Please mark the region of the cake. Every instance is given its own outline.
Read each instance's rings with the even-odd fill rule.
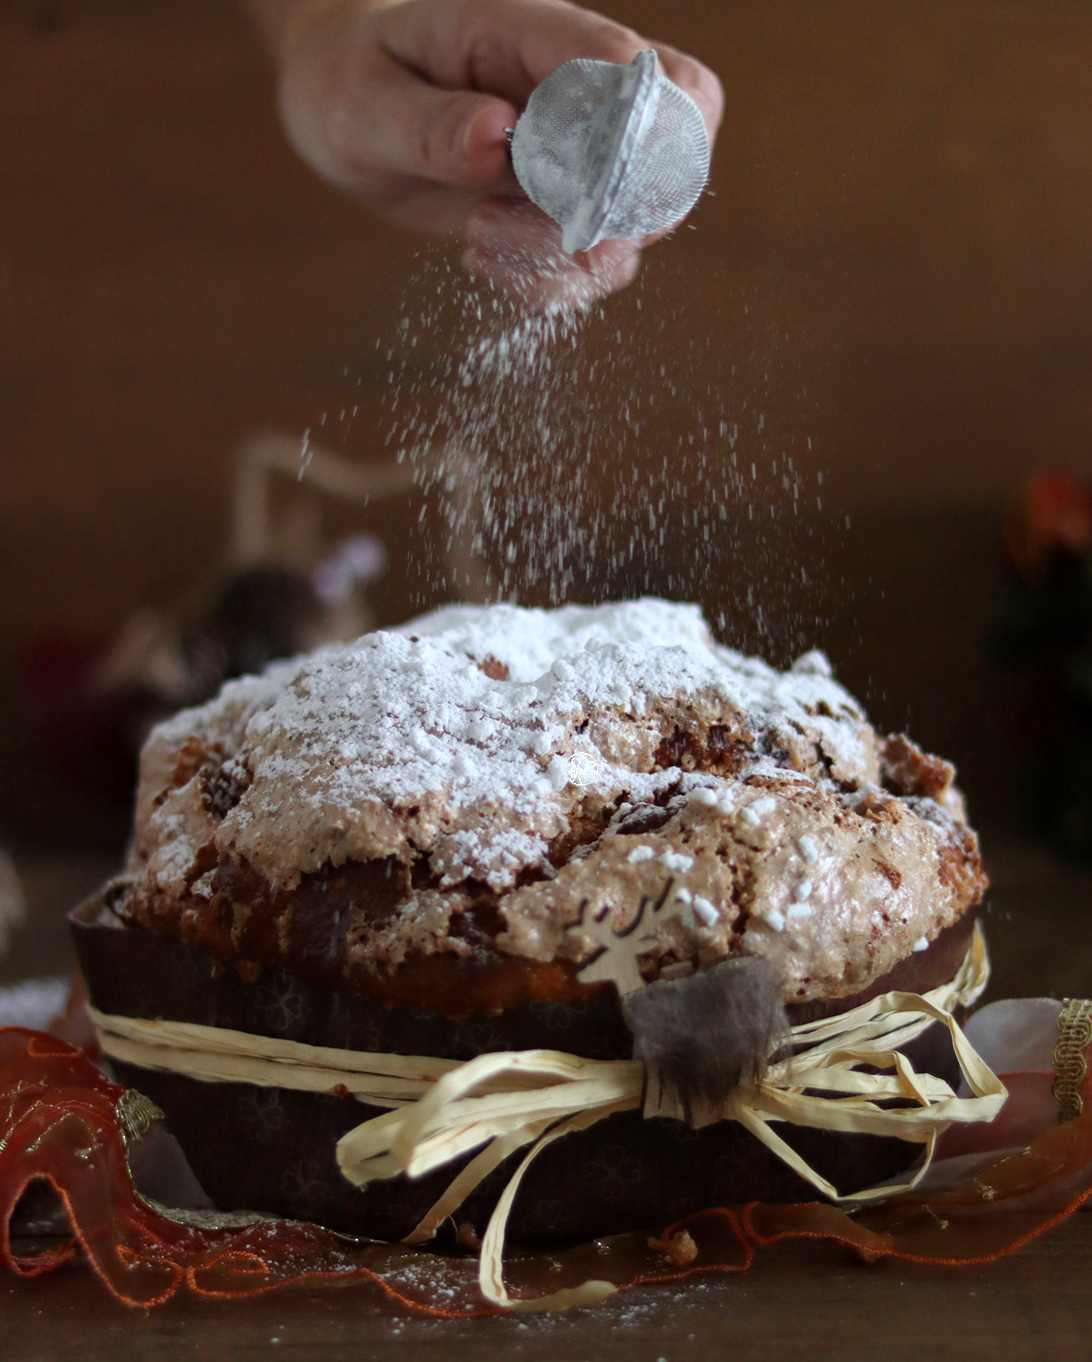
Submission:
[[[712,641],[697,607],[649,599],[590,608],[451,607],[228,683],[216,699],[157,726],[143,750],[127,870],[75,926],[93,1003],[104,1013],[188,1021],[340,1048],[465,1059],[487,1050],[546,1048],[599,1058],[628,1058],[635,1044],[614,984],[586,977],[599,948],[586,924],[606,919],[621,933],[638,904],[669,905],[635,961],[643,985],[697,978],[727,959],[761,960],[790,1023],[840,1012],[890,987],[925,990],[950,980],[963,958],[986,881],[951,766],[900,735],[880,737],[816,651],[781,672]],[[342,1229],[389,1239],[407,1233],[451,1176],[388,1179],[357,1190],[339,1177],[332,1150],[339,1135],[363,1119],[360,1105],[341,1096],[219,1083],[215,1103],[200,1080],[131,1066],[121,1076],[159,1104],[216,1204],[310,1217]],[[801,1179],[731,1120],[699,1128],[628,1112],[555,1142],[534,1165],[510,1222],[510,1236],[525,1241],[643,1227],[716,1202],[814,1196]],[[905,1169],[917,1150],[897,1140],[795,1127],[784,1136],[849,1191]],[[952,1051],[935,1026],[916,1042],[915,1063],[952,1076]],[[503,1184],[485,1181],[460,1213],[479,1223]]]

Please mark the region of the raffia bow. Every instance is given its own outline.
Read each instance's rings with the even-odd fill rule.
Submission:
[[[406,1240],[423,1243],[491,1171],[521,1148],[531,1145],[492,1212],[482,1244],[479,1278],[483,1294],[492,1303],[509,1308],[556,1309],[595,1302],[616,1289],[608,1282],[590,1281],[575,1289],[529,1300],[510,1298],[503,1281],[503,1245],[507,1220],[527,1167],[549,1143],[617,1112],[642,1109],[645,1116],[684,1117],[679,1099],[636,1060],[591,1060],[546,1049],[485,1054],[467,1062],[339,1050],[191,1024],[103,1015],[91,1009],[104,1053],[121,1061],[203,1079],[324,1092],[339,1084],[364,1103],[391,1108],[346,1133],[337,1144],[338,1166],[355,1186],[399,1174],[421,1176],[479,1149]],[[735,1119],[824,1195],[843,1202],[871,1201],[913,1188],[932,1161],[937,1136],[951,1124],[993,1120],[1006,1099],[1006,1088],[968,1043],[952,1012],[976,1000],[989,978],[984,937],[976,927],[967,955],[952,981],[923,995],[891,991],[846,1013],[792,1028],[790,1058],[773,1062],[763,1082],[736,1091],[722,1109],[701,1119]],[[898,1138],[923,1145],[925,1156],[908,1180],[843,1196],[771,1128],[776,1122]],[[900,1049],[935,1022],[946,1026],[970,1095],[962,1098],[942,1079],[916,1071]]]

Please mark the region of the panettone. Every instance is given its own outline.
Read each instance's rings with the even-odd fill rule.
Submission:
[[[644,905],[663,909],[634,962],[643,984],[703,978],[723,960],[759,960],[788,1025],[844,1011],[892,987],[923,992],[951,979],[964,957],[986,880],[950,767],[901,736],[879,737],[817,652],[782,673],[712,642],[697,607],[646,600],[594,608],[452,607],[228,684],[214,701],[160,724],[145,745],[127,872],[75,928],[94,1005],[103,1013],[184,1021],[347,1049],[462,1059],[493,1050],[546,1048],[599,1058],[629,1058],[635,1044],[613,983],[580,975],[601,948],[585,925],[606,920],[620,936]],[[211,1085],[176,1073],[119,1065],[123,1078],[157,1101],[217,1204],[271,1210],[386,1239],[407,1233],[451,1175],[350,1185],[338,1173],[332,1146],[368,1113],[350,1098],[233,1083]],[[815,1195],[794,1172],[732,1120],[695,1128],[629,1111],[551,1144],[526,1177],[509,1235],[528,1240],[651,1226],[707,1204]],[[799,1127],[783,1136],[847,1191],[900,1172],[918,1152],[900,1140]],[[934,1026],[913,1043],[916,1065],[953,1079],[957,1071],[947,1034]],[[482,1182],[460,1214],[481,1221],[503,1185],[495,1177]]]

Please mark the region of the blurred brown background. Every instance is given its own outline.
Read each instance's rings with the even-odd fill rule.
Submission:
[[[766,415],[762,441],[749,425],[750,456],[793,457],[812,494],[823,471],[822,505],[757,534],[743,515],[716,577],[685,590],[686,553],[612,589],[659,587],[703,596],[732,641],[782,657],[801,641],[823,645],[881,723],[902,727],[959,761],[979,823],[1004,828],[1012,810],[1002,704],[980,648],[996,590],[998,514],[1008,492],[1036,464],[1092,471],[1092,7],[1074,0],[948,0],[895,7],[861,0],[690,0],[608,0],[606,11],[703,57],[724,79],[728,103],[709,196],[684,230],[649,254],[641,287],[609,303],[590,336],[632,338],[639,358],[686,351],[693,385],[646,435],[650,467],[675,445],[692,396],[717,383],[727,405]],[[226,549],[232,459],[246,433],[268,425],[299,433],[352,402],[360,413],[334,440],[359,460],[386,459],[384,391],[403,297],[430,246],[376,223],[362,207],[320,183],[286,146],[276,118],[272,70],[242,11],[223,0],[6,0],[0,7],[0,691],[0,839],[25,851],[82,847],[116,854],[123,824],[45,772],[21,713],[14,664],[30,638],[49,632],[107,637],[138,604],[185,609],[214,583]],[[385,534],[393,569],[375,597],[381,620],[402,618],[427,596],[411,570],[417,507],[407,498],[359,521]],[[420,336],[420,372],[453,342],[441,329]],[[746,600],[745,584],[767,593],[764,629]]]

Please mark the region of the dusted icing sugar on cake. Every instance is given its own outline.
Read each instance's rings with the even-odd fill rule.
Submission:
[[[190,736],[206,736],[243,760],[248,787],[215,832],[217,849],[242,854],[268,879],[287,886],[327,862],[400,854],[408,837],[429,853],[449,884],[472,875],[502,889],[524,868],[539,862],[575,807],[627,797],[645,803],[671,787],[681,772],[656,760],[657,749],[679,729],[704,742],[712,728],[766,756],[804,771],[822,766],[855,786],[877,777],[875,743],[859,709],[819,662],[785,675],[712,644],[697,608],[646,600],[617,606],[532,612],[508,606],[448,608],[394,631],[377,633],[230,686],[203,710],[185,712],[154,732],[144,756],[140,814]],[[169,800],[151,815],[157,854],[181,867],[193,841]]]
[[[763,954],[779,967],[787,1000],[851,993],[958,918],[983,889],[974,836],[965,826],[950,767],[901,739],[881,741],[820,654],[807,654],[785,673],[713,643],[697,607],[644,600],[592,608],[451,607],[230,684],[209,705],[182,713],[153,731],[142,759],[127,911],[137,919],[200,936],[214,910],[225,922],[221,938],[244,931],[247,907],[225,891],[225,868],[243,867],[285,905],[300,885],[343,865],[385,866],[384,912],[354,903],[344,942],[346,968],[394,969],[415,955],[445,952],[466,956],[479,948],[457,924],[484,903],[496,919],[494,949],[531,962],[582,956],[582,938],[566,931],[586,902],[619,916],[667,884],[686,910],[664,925],[645,965],[651,976],[741,949]]]

